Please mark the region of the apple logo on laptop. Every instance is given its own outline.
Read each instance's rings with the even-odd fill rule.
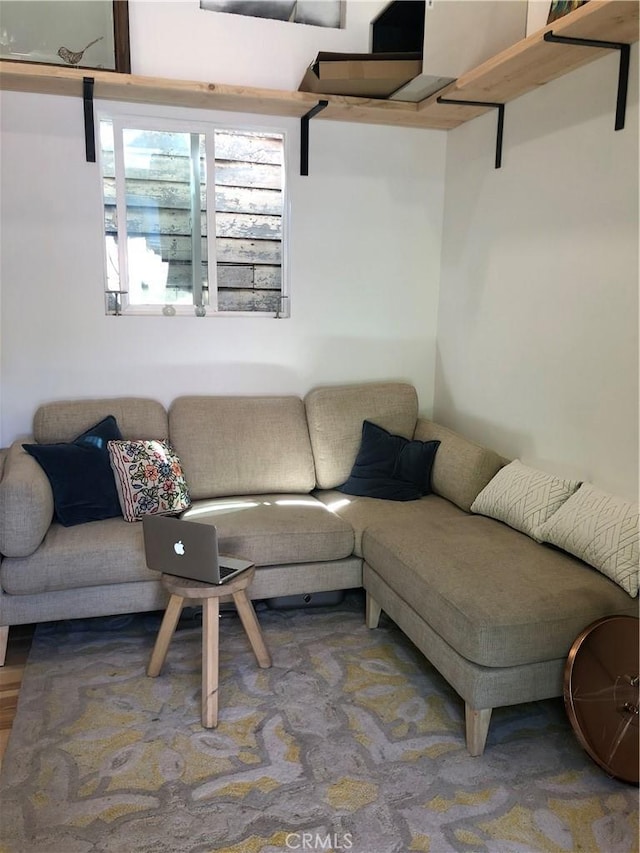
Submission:
[[[181,540],[180,540],[174,544],[174,550],[176,554],[181,556],[185,554],[185,549],[183,544]]]

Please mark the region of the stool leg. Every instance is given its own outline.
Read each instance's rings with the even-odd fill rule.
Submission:
[[[151,677],[158,676],[164,663],[169,645],[181,613],[184,601],[184,598],[175,595],[171,595],[161,625],[152,654],[147,670],[147,675]]]
[[[246,633],[258,663],[261,668],[269,668],[272,664],[271,656],[264,641],[260,626],[257,620],[253,606],[249,600],[244,590],[240,590],[233,594],[234,602]]]
[[[218,718],[218,692],[219,622],[219,597],[211,597],[203,600],[202,665],[202,725],[206,728],[212,728],[217,726]]]

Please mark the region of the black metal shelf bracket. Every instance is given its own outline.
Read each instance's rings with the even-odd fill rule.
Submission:
[[[445,104],[471,106],[479,106],[491,108],[495,108],[498,110],[496,142],[495,165],[495,169],[501,168],[502,156],[503,139],[505,104],[500,103],[477,101],[450,99],[440,96],[437,99],[437,103]]]
[[[546,42],[583,46],[603,49],[620,50],[620,56],[615,123],[615,131],[624,129],[625,122],[630,56],[630,44],[589,39],[560,36],[555,35],[552,31],[547,31],[543,37]]]
[[[300,164],[300,176],[308,176],[309,160],[309,123],[312,118],[328,106],[328,100],[320,100],[318,104],[301,117],[301,141]]]
[[[95,131],[93,101],[94,77],[83,77],[83,84],[84,120],[86,162],[96,162]]]

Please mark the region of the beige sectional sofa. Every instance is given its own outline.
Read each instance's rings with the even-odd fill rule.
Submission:
[[[104,417],[113,414],[125,439],[169,439],[179,455],[193,502],[183,517],[217,526],[222,551],[252,559],[258,566],[250,594],[254,600],[365,587],[367,624],[374,629],[382,608],[461,695],[466,707],[467,745],[473,755],[483,752],[492,707],[561,695],[563,662],[576,635],[596,618],[617,613],[636,613],[636,602],[617,585],[581,561],[543,545],[497,521],[469,513],[471,503],[507,460],[420,416],[414,387],[401,383],[374,383],[313,389],[306,397],[180,397],[167,410],[155,401],[123,398],[50,403],[40,407],[34,416],[33,437],[37,443],[67,442]],[[141,526],[116,517],[65,528],[55,522],[52,491],[42,468],[22,447],[23,440],[14,443],[6,454],[0,487],[0,633],[4,646],[9,625],[161,609],[167,601],[157,575],[145,566]],[[440,441],[432,473],[433,493],[414,501],[401,502],[351,496],[335,489],[347,480],[358,450],[365,418],[404,438]]]

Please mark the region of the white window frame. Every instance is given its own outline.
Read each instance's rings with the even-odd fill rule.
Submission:
[[[290,135],[284,127],[249,123],[245,120],[229,121],[170,118],[154,115],[143,115],[138,112],[100,107],[96,110],[96,123],[98,130],[102,121],[111,122],[114,136],[114,161],[116,196],[116,214],[119,228],[123,221],[126,236],[126,186],[124,172],[123,129],[147,130],[165,132],[197,133],[205,136],[206,176],[207,263],[209,305],[204,306],[204,313],[197,311],[196,303],[181,305],[150,304],[130,305],[128,298],[128,274],[127,239],[118,240],[118,257],[120,286],[119,309],[117,314],[106,311],[107,316],[173,316],[242,317],[288,319],[290,315],[290,254],[290,206],[289,193]],[[218,286],[216,250],[215,181],[215,131],[277,134],[283,137],[281,271],[280,307],[278,311],[222,311],[218,309]],[[102,214],[103,275],[105,300],[110,292],[107,273],[107,256],[104,226],[104,164],[101,144],[97,146]]]

